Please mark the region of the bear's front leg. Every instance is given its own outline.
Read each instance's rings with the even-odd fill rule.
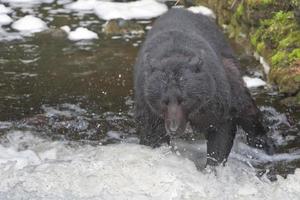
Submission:
[[[140,144],[153,147],[154,148],[158,147],[163,143],[170,143],[170,138],[166,133],[166,131],[164,125],[164,120],[151,112],[151,110],[144,107],[143,112],[138,114],[137,118],[138,126],[138,131],[140,135]]]
[[[231,119],[230,121],[225,123],[217,128],[211,127],[207,132],[207,161],[206,165],[215,166],[222,164],[226,162],[230,152],[233,145],[234,138],[236,133],[236,125],[231,122]]]

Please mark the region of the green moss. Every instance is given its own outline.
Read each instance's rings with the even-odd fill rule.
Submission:
[[[274,3],[274,0],[261,0],[261,3],[265,5],[271,4]]]
[[[259,29],[263,29],[265,30],[259,32],[261,41],[262,40],[267,40],[270,44],[272,46],[276,47],[278,46],[280,41],[288,36],[288,34],[292,31],[297,29],[297,25],[295,22],[293,12],[284,12],[280,11],[276,13],[272,19],[262,20],[261,24],[262,24],[261,28]]]
[[[277,65],[284,66],[288,65],[296,59],[299,58],[299,50],[296,49],[300,47],[300,32],[299,27],[294,17],[293,12],[286,12],[280,11],[276,13],[271,19],[266,19],[261,21],[261,27],[254,32],[251,36],[251,43],[260,54],[263,50],[263,48],[268,48],[271,53],[271,64],[276,66]]]
[[[254,35],[250,35],[250,41],[253,46],[256,47],[257,43],[257,37],[253,34]]]
[[[246,0],[247,4],[250,6],[258,7],[259,6],[264,6],[276,3],[276,0]]]
[[[296,48],[298,49],[294,49],[288,56],[290,62],[292,62],[298,59],[300,59],[300,48]]]
[[[245,40],[248,44],[250,43],[257,52],[267,60],[271,67],[270,72],[268,75],[269,81],[277,84],[280,92],[290,95],[300,94],[300,25],[297,21],[294,11],[300,4],[300,0],[243,0],[237,1],[232,0],[228,1],[216,0],[195,0],[198,1],[204,2],[216,12],[219,18],[223,19],[218,21],[221,25],[225,24],[229,26],[227,30],[230,36],[240,43],[241,38]],[[250,37],[246,38],[244,37],[240,37],[241,33],[244,33]],[[245,44],[245,48],[249,48],[249,46]],[[236,11],[232,13],[232,9]]]
[[[251,43],[255,48],[258,44],[258,43],[262,41],[261,38],[261,37],[263,34],[264,30],[262,28],[257,30],[256,31],[256,32],[251,34],[250,32],[250,37]]]
[[[271,58],[271,64],[274,66],[278,65],[283,66],[284,64],[288,64],[286,62],[288,57],[287,53],[284,51],[280,51],[278,52],[274,55]]]
[[[300,75],[297,75],[297,77],[296,75],[294,79],[296,82],[300,82]],[[299,94],[300,94],[300,93],[299,92]],[[300,96],[299,95],[299,97],[300,97]]]
[[[257,44],[257,48],[256,49],[258,53],[262,53],[263,51],[266,47],[264,42],[261,42]]]
[[[291,4],[296,7],[299,6],[300,6],[300,1],[298,0],[291,0]]]
[[[300,31],[295,31],[290,33],[289,32],[288,36],[280,41],[279,44],[278,48],[283,49],[283,48],[287,48],[300,47]]]
[[[244,6],[241,2],[237,8],[236,13],[235,12],[236,17],[240,17],[244,14],[245,10]]]

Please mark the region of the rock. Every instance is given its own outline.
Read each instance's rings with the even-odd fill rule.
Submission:
[[[142,25],[132,21],[124,20],[121,19],[117,20],[112,20],[108,21],[103,25],[103,29],[102,30],[105,34],[110,35],[123,35],[127,34],[140,35],[144,34],[144,30]]]
[[[51,28],[52,29],[50,29],[37,33],[36,36],[40,38],[49,37],[53,38],[54,39],[65,39],[67,38],[67,34],[64,30]]]
[[[281,104],[287,107],[295,107],[300,108],[300,91],[296,96],[292,97],[288,97],[281,100],[280,103]]]

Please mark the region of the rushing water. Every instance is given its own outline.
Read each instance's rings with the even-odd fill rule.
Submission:
[[[55,35],[52,31],[25,38],[5,25],[0,32],[0,193],[0,199],[156,199],[300,199],[300,160],[300,116],[295,110],[283,108],[278,102],[281,98],[271,86],[251,91],[264,114],[266,123],[270,128],[269,134],[273,139],[277,147],[277,153],[273,156],[269,156],[258,150],[248,147],[245,143],[242,131],[238,135],[227,166],[219,169],[214,173],[203,170],[206,149],[205,141],[184,142],[179,140],[172,142],[172,148],[165,146],[155,149],[138,145],[139,139],[132,116],[132,71],[135,58],[143,37],[129,35],[113,38],[102,33],[101,29],[105,21],[99,20],[94,14],[71,12],[63,7],[65,0],[56,3],[23,7],[14,7],[15,12],[10,15],[16,19],[27,14],[33,14],[47,21],[51,31],[66,24],[72,27],[84,26],[97,33],[100,39],[87,42],[72,42],[60,36]],[[262,71],[255,60],[243,51],[239,53],[244,73],[251,76],[260,76]],[[143,27],[150,26],[151,22],[140,21]]]

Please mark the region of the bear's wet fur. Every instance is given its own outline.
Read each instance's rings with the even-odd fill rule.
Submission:
[[[263,126],[261,113],[255,104],[243,82],[238,68],[239,64],[233,51],[229,45],[222,32],[213,21],[204,15],[192,13],[183,9],[176,8],[170,10],[156,20],[151,30],[149,31],[137,58],[134,71],[135,115],[141,137],[141,144],[157,147],[164,142],[169,142],[170,137],[178,137],[185,129],[187,123],[190,123],[194,133],[205,133],[207,141],[207,165],[216,165],[225,163],[231,150],[236,132],[237,126],[241,126],[247,133],[247,140],[250,145],[265,149],[270,153],[272,148],[266,136],[266,130]]]

